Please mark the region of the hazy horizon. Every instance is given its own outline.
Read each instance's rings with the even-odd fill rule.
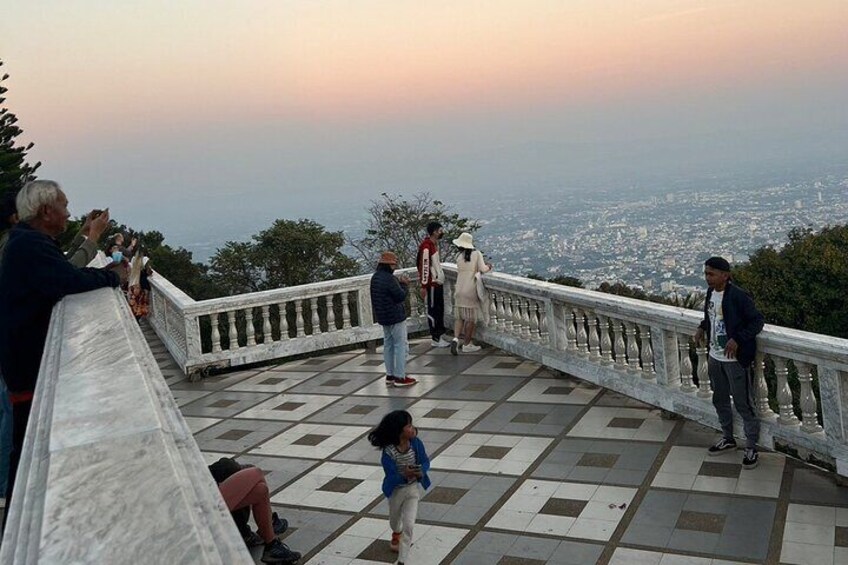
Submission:
[[[363,210],[382,192],[407,194],[426,190],[449,202],[516,193],[530,195],[553,191],[638,190],[702,179],[809,170],[845,164],[848,132],[848,40],[848,2],[821,0],[812,5],[786,1],[655,0],[627,3],[546,0],[400,4],[383,0],[342,1],[209,3],[191,0],[172,6],[145,1],[119,7],[90,0],[27,2],[12,0],[11,16],[0,21],[0,55],[5,63],[8,108],[17,115],[26,140],[36,142],[30,159],[44,161],[38,176],[58,180],[67,188],[74,213],[108,205],[119,221],[179,239],[195,224],[256,224],[253,234],[277,218],[311,217],[329,206]]]

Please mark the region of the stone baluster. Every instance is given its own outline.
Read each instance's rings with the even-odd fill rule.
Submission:
[[[767,382],[765,376],[765,357],[763,353],[758,350],[753,366],[753,374],[755,397],[755,409],[758,417],[771,419],[776,416],[770,407],[769,403]]]
[[[641,344],[641,352],[642,374],[643,378],[648,379],[652,379],[656,378],[656,375],[654,367],[654,357],[651,339],[651,334],[649,326],[642,324],[638,325]]]
[[[495,297],[498,317],[497,318],[497,326],[500,331],[505,332],[508,330],[506,328],[507,324],[507,314],[505,308],[505,304],[506,297],[501,293],[496,293]]]
[[[498,327],[499,323],[498,317],[497,300],[497,294],[493,291],[489,293],[489,313],[490,321],[488,326],[493,329]]]
[[[287,316],[287,303],[282,302],[278,304],[279,311],[280,331],[280,340],[285,340],[289,339],[289,328]]]
[[[540,342],[540,326],[539,319],[538,304],[535,300],[527,299],[526,302],[528,317],[527,333],[526,338],[533,342]]]
[[[790,426],[798,425],[799,422],[793,411],[792,394],[788,382],[788,376],[787,359],[778,356],[772,355],[772,359],[774,363],[777,389],[777,396],[779,412],[778,421],[781,425]]]
[[[271,333],[270,312],[270,305],[264,305],[261,307],[263,323],[262,329],[263,341],[262,339],[263,344],[267,344],[273,341]]]
[[[229,322],[229,348],[231,351],[239,349],[240,347],[238,339],[238,335],[236,325],[236,311],[225,312]]]
[[[304,314],[303,309],[302,300],[295,300],[295,312],[296,334],[297,339],[305,335],[304,328]]]
[[[818,424],[817,407],[816,399],[813,392],[812,385],[811,364],[799,361],[794,361],[800,383],[800,406],[802,414],[802,421],[801,428],[804,432],[811,433],[816,433],[822,431],[822,427]]]
[[[710,398],[712,395],[711,387],[709,378],[708,363],[708,349],[706,341],[702,341],[701,343],[696,344],[696,351],[698,362],[697,371],[699,388],[697,396],[703,398]]]
[[[612,340],[610,332],[610,322],[607,316],[599,314],[598,317],[600,336],[601,364],[606,366],[613,365],[612,346]]]
[[[349,293],[346,291],[341,294],[342,318],[343,322],[342,325],[342,329],[351,329],[351,320],[349,300]]]
[[[576,330],[574,320],[574,314],[572,309],[569,305],[562,304],[560,307],[564,325],[565,341],[564,340],[566,350],[572,352],[576,352],[578,348],[577,341]]]
[[[537,302],[537,308],[539,315],[539,336],[541,344],[550,344],[550,333],[548,324],[547,307],[545,303],[541,302]]]
[[[680,388],[683,392],[690,393],[699,389],[693,383],[692,361],[691,363],[689,336],[683,333],[678,333],[679,364],[680,370],[680,379],[681,383]]]
[[[616,369],[620,371],[626,371],[627,365],[625,335],[625,324],[614,319],[615,334],[614,347],[615,351],[614,360]]]
[[[311,312],[311,317],[312,335],[320,335],[322,332],[320,325],[320,321],[318,308],[319,304],[319,300],[318,296],[313,298],[307,299],[308,303],[308,307]]]
[[[641,371],[640,362],[640,353],[638,344],[636,338],[636,324],[626,321],[624,323],[627,342],[627,350],[628,372],[636,373]]]
[[[222,350],[221,345],[221,338],[219,328],[219,314],[215,313],[210,315],[211,335],[211,351],[216,354]]]
[[[531,307],[530,300],[526,298],[518,298],[521,302],[521,338],[530,342],[530,337],[533,333],[533,325],[532,327],[531,322],[530,307]]]
[[[336,296],[332,294],[325,297],[325,301],[327,312],[326,316],[327,326],[327,332],[331,333],[337,330],[335,318],[334,305],[334,296]]]
[[[600,344],[600,338],[596,313],[587,310],[586,312],[588,329],[588,347],[589,357],[596,362],[600,362],[601,357]]]
[[[246,346],[255,346],[256,344],[254,323],[253,317],[253,307],[249,307],[244,310],[245,314],[246,342]]]
[[[514,313],[512,307],[512,300],[510,295],[506,294],[503,296],[504,312],[504,333],[512,333],[513,329],[514,319]]]
[[[585,325],[585,315],[582,309],[578,308],[573,309],[576,327],[576,338],[577,354],[581,356],[586,356],[588,353],[588,336]]]
[[[519,336],[521,335],[523,322],[522,303],[520,297],[512,295],[511,300],[513,314],[512,333]]]

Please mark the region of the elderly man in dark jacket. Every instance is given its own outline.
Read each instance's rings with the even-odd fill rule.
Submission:
[[[21,189],[16,201],[20,222],[10,231],[0,271],[0,368],[12,402],[13,422],[13,449],[7,494],[11,498],[15,474],[23,442],[53,307],[66,295],[84,292],[104,287],[116,287],[120,283],[117,274],[108,270],[78,268],[71,264],[61,250],[56,239],[65,230],[69,215],[67,207],[68,201],[58,184],[52,181],[39,180],[28,183]]]
[[[745,290],[733,284],[730,279],[730,263],[722,257],[712,257],[705,262],[705,277],[708,287],[705,303],[704,317],[695,335],[695,341],[700,342],[706,334],[709,350],[708,371],[713,393],[713,401],[724,436],[714,445],[709,448],[710,455],[717,455],[728,450],[735,450],[737,446],[733,434],[733,414],[731,406],[731,395],[737,412],[742,416],[746,442],[746,447],[743,458],[743,468],[750,469],[758,465],[758,453],[756,447],[759,435],[759,420],[754,408],[752,397],[751,365],[756,355],[756,336],[764,327],[764,318],[756,308],[753,299]]]
[[[405,302],[408,292],[409,278],[405,276],[396,277],[392,274],[397,267],[397,255],[388,251],[382,254],[370,283],[370,293],[376,322],[382,325],[384,333],[384,355],[386,370],[386,386],[405,387],[413,385],[418,381],[406,375],[406,360],[408,349]]]

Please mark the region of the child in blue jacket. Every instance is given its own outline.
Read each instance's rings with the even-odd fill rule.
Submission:
[[[428,475],[430,464],[424,445],[417,436],[417,431],[412,422],[412,417],[407,411],[399,410],[387,414],[380,423],[368,436],[370,443],[376,447],[382,449],[381,461],[385,474],[382,486],[382,491],[389,501],[389,517],[392,533],[390,548],[399,553],[398,564],[403,565],[408,557],[412,541],[421,489],[418,486],[419,482],[425,490],[431,485]]]

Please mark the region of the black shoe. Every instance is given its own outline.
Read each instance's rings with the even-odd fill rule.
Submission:
[[[736,441],[733,439],[722,438],[714,445],[709,447],[708,450],[709,455],[717,455],[723,452],[730,450],[735,450],[737,447]]]
[[[754,448],[746,448],[744,452],[743,460],[742,465],[744,469],[754,469],[758,464],[758,451]]]
[[[301,553],[290,550],[286,544],[275,538],[271,543],[265,545],[261,559],[263,563],[288,565],[297,563],[301,557]]]
[[[273,530],[276,535],[279,535],[283,533],[287,530],[289,525],[286,519],[281,519],[276,512],[272,512],[272,524]]]
[[[252,531],[247,535],[243,536],[243,540],[248,548],[261,546],[265,543],[258,533]]]
[[[450,344],[450,351],[452,355],[458,355],[458,351],[459,343],[457,339],[453,339]]]

